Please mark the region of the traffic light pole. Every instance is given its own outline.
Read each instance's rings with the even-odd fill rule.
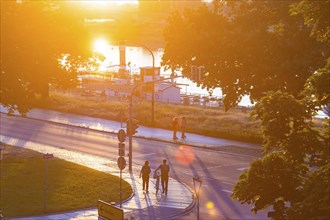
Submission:
[[[130,124],[129,122],[130,129],[129,127],[130,131],[134,130],[132,128],[133,122],[132,124],[133,114],[133,94],[136,88],[137,88],[148,83],[152,82],[153,86],[155,82],[159,82],[171,79],[179,78],[183,77],[182,75],[180,76],[175,76],[167,78],[164,78],[159,80],[155,80],[139,83],[132,87],[130,92],[129,103],[129,118]],[[129,172],[132,172],[132,139],[133,135],[131,131],[128,135],[129,139]]]

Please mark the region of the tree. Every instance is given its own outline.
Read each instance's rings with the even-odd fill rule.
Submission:
[[[311,0],[303,0],[291,5],[291,15],[302,15],[304,19],[305,25],[310,26],[311,28],[310,36],[322,42],[326,42],[329,46],[330,40],[330,27],[329,12],[329,8],[330,0],[317,0],[319,1]]]
[[[240,175],[240,181],[236,184],[233,196],[234,198],[238,198],[243,203],[253,204],[254,205],[252,209],[255,212],[266,208],[272,204],[276,213],[281,219],[285,219],[285,201],[298,201],[301,199],[300,192],[304,178],[300,178],[306,176],[308,168],[304,165],[288,159],[285,155],[285,151],[275,151],[268,154],[263,158],[253,161],[249,170]]]
[[[194,11],[187,11],[183,14],[173,14],[165,31],[165,39],[166,43],[163,64],[166,68],[181,69],[188,77],[191,65],[204,65],[207,73],[201,84],[211,90],[216,87],[221,87],[225,96],[224,103],[227,109],[235,105],[242,95],[250,94],[252,101],[257,101],[252,116],[261,122],[263,141],[263,157],[252,162],[250,169],[242,173],[238,182],[236,183],[232,197],[240,202],[252,204],[254,213],[273,206],[272,219],[324,219],[329,217],[330,148],[329,119],[325,119],[324,127],[316,130],[312,116],[324,106],[329,106],[330,101],[329,40],[329,1],[316,1],[302,0],[300,1],[215,1],[212,9],[204,6]]]
[[[278,91],[276,92],[270,92],[257,103],[253,111],[256,120],[260,120],[262,129],[263,139],[263,149],[266,156],[252,162],[250,169],[241,174],[240,178],[234,189],[233,198],[238,200],[243,203],[254,204],[253,211],[256,212],[267,208],[272,205],[277,217],[274,219],[308,219],[318,217],[325,217],[330,210],[324,203],[330,203],[329,194],[320,193],[323,191],[329,191],[329,164],[330,160],[329,121],[325,125],[322,131],[314,130],[312,121],[307,119],[311,118],[309,108],[304,99],[298,100],[288,93]],[[290,201],[290,206],[284,205]]]
[[[78,62],[77,56],[87,56],[90,45],[87,43],[88,35],[83,26],[83,21],[79,14],[73,16],[72,11],[65,2],[47,1],[1,1],[1,86],[0,90],[1,98],[1,104],[10,109],[16,109],[22,113],[26,113],[33,105],[35,99],[39,96],[47,97],[49,84],[52,83],[66,87],[71,85],[76,78],[75,62]],[[67,54],[70,54],[67,59],[73,61],[70,67],[62,68],[59,64],[59,59]]]
[[[311,28],[304,26],[304,20],[298,16],[290,16],[289,12],[292,1],[230,1],[222,5],[220,0],[218,5],[212,9],[204,6],[194,10],[186,10],[184,14],[176,13],[172,14],[164,33],[165,39],[165,45],[162,65],[169,69],[181,69],[183,73],[189,76],[191,66],[205,66],[206,75],[201,84],[210,90],[220,86],[224,95],[224,103],[227,109],[236,105],[243,95],[249,94],[252,101],[256,101],[262,97],[265,91],[283,89],[296,96],[300,93],[307,78],[312,75],[315,70],[324,66],[329,55],[328,46],[309,37]]]

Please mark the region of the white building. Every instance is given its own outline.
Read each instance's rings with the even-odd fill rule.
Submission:
[[[165,83],[161,83],[155,84],[155,100],[156,102],[173,103],[177,103],[177,104],[181,103],[180,94],[180,90],[181,88],[172,83],[168,83],[164,82]],[[151,100],[152,96],[151,98],[152,93],[151,92],[147,92],[146,94],[147,100]]]

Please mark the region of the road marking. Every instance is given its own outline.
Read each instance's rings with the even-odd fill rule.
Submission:
[[[222,190],[221,191],[232,194],[233,192],[229,190],[224,190],[226,189]]]
[[[145,154],[140,154],[136,156],[134,156],[134,158],[141,157],[143,157],[151,155],[155,155],[157,153],[149,153]]]
[[[239,168],[236,170],[243,171],[249,169],[249,167],[245,167],[241,168]]]
[[[213,166],[208,167],[200,169],[194,169],[195,172],[201,172],[199,171],[203,172],[208,171],[206,170],[217,169],[227,167],[240,165],[244,164],[245,165],[246,163],[241,162],[243,163],[236,163],[228,164],[224,164]],[[191,173],[191,170],[188,170],[184,171],[184,173],[189,174]],[[247,168],[240,168],[237,170],[244,169],[242,170],[247,169],[250,167],[245,167]]]
[[[235,185],[235,184],[223,181],[223,183],[229,185],[233,185],[231,186]]]

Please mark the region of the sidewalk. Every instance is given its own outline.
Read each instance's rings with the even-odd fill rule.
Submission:
[[[170,130],[142,126],[140,125],[138,129],[138,133],[133,137],[145,138],[163,141],[189,145],[199,147],[204,147],[214,149],[224,149],[229,147],[233,147],[253,149],[258,150],[260,149],[260,145],[256,144],[242,142],[229,140],[220,138],[215,138],[196,134],[186,133],[187,139],[179,139],[175,141],[172,138],[172,131]],[[117,121],[113,121],[109,120],[84,116],[61,112],[51,110],[37,109],[33,109],[28,113],[27,117],[42,120],[82,127],[113,133],[117,133],[121,127],[121,123]],[[0,112],[6,112],[6,110],[0,105]],[[178,131],[178,138],[182,134]]]
[[[155,187],[155,180],[150,177],[149,188],[149,192],[147,195],[142,189],[142,179],[139,178],[140,167],[133,166],[133,173],[129,173],[127,168],[123,170],[122,178],[132,186],[133,190],[133,196],[128,200],[123,202],[122,207],[124,210],[124,219],[132,220],[172,219],[189,212],[195,206],[195,200],[193,196],[193,191],[186,185],[170,177],[169,184],[170,187],[167,195],[161,194],[159,191],[156,196]],[[26,148],[43,153],[52,152],[56,157],[98,170],[119,176],[120,175],[117,162],[101,157],[83,154],[78,152],[70,151],[49,146],[30,141],[21,140],[0,135],[0,141],[4,143]],[[73,211],[72,212],[22,218],[15,218],[15,220],[61,220],[74,219],[85,220],[98,219],[98,211],[96,207],[92,209]],[[115,205],[119,208],[119,203]]]

